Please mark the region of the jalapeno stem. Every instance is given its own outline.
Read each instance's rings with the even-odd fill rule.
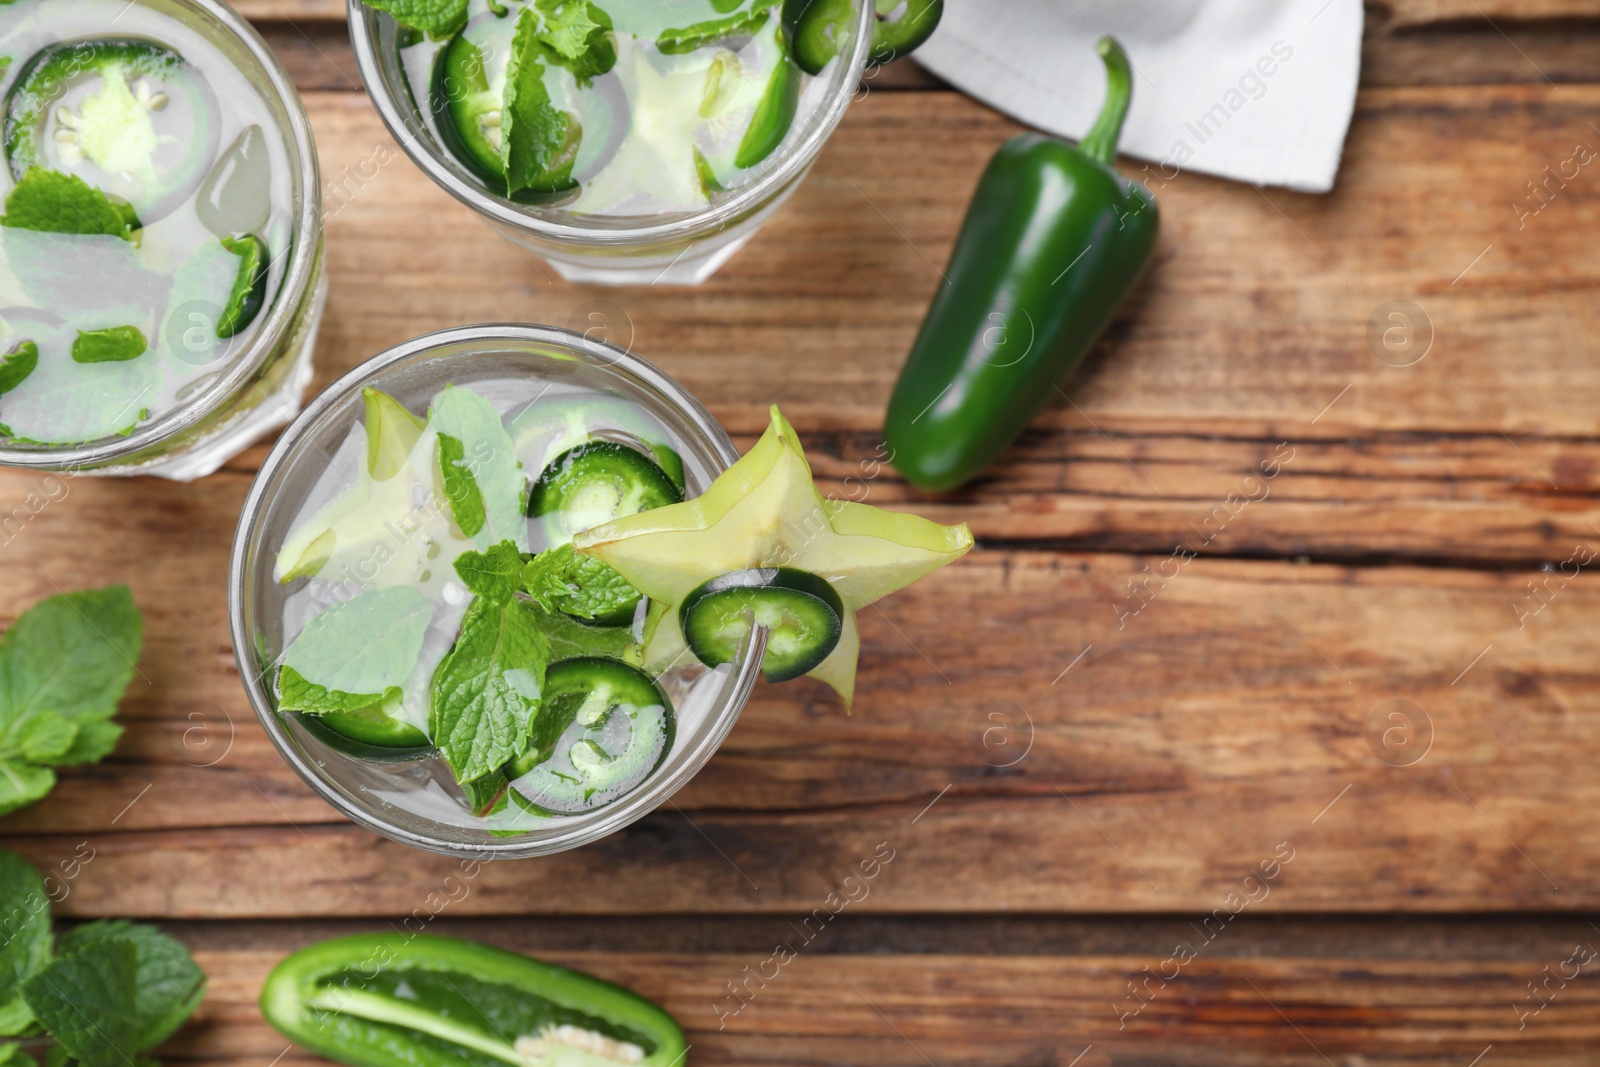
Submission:
[[[1102,36],[1097,43],[1097,50],[1104,61],[1107,77],[1107,91],[1104,105],[1095,123],[1078,144],[1079,151],[1109,166],[1114,163],[1117,152],[1117,145],[1131,99],[1131,68],[1125,53],[1119,43],[1111,36]]]

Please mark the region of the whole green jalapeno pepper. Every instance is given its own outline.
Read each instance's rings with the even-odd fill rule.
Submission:
[[[948,268],[894,390],[886,415],[885,438],[895,465],[913,484],[933,490],[949,490],[976,476],[1022,431],[1094,344],[1133,287],[1155,247],[1159,226],[1157,204],[1147,189],[1114,170],[1115,149],[1131,96],[1130,65],[1119,44],[1105,36],[1097,45],[1107,71],[1108,95],[1096,123],[1077,146],[1035,133],[1011,138],[995,153],[980,180],[957,239]]]
[[[336,1061],[361,1067],[540,1067],[544,1065],[611,1062],[649,1067],[681,1067],[686,1049],[682,1030],[662,1008],[626,990],[584,974],[478,943],[451,938],[403,933],[346,936],[312,945],[288,956],[268,975],[259,1001],[266,1020],[293,1042]]]

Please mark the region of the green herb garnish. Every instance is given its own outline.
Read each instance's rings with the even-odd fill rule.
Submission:
[[[283,654],[279,681],[281,710],[323,712],[356,710],[381,703],[406,681],[419,660],[433,605],[420,591],[407,585],[367,591],[315,615]]]
[[[8,918],[8,938],[0,948],[0,1034],[19,1035],[42,1029],[56,1044],[46,1052],[47,1065],[76,1062],[84,1067],[125,1067],[153,1062],[138,1054],[165,1041],[194,1012],[203,995],[206,980],[183,945],[150,926],[118,920],[101,920],[78,927],[63,937],[52,959],[50,903],[43,880],[24,860],[9,851],[0,850],[0,909]],[[7,1066],[38,1067],[35,1059],[13,1044],[4,1046]]]
[[[107,235],[129,240],[141,226],[130,204],[113,200],[75,175],[35,167],[27,171],[7,196],[4,216],[0,218],[0,225],[23,230],[81,235]]]
[[[527,563],[520,573],[521,585],[531,598],[547,610],[586,619],[595,619],[613,615],[621,609],[638,601],[639,592],[610,566],[596,559],[578,554],[568,544],[546,550]]]
[[[424,32],[436,40],[443,39],[457,32],[465,26],[468,18],[468,0],[365,0],[368,6],[390,13],[401,25],[417,31]]]
[[[22,341],[0,357],[0,395],[13,390],[25,380],[37,366],[39,352],[37,344],[32,341]]]
[[[468,538],[476,537],[483,528],[487,518],[482,493],[470,468],[465,461],[465,446],[459,438],[445,433],[438,433],[439,464],[443,481],[443,488],[457,526]]]
[[[56,784],[53,768],[98,761],[113,749],[122,728],[109,721],[134,673],[142,639],[142,620],[126,586],[54,596],[23,613],[0,640],[0,815],[42,799]]]
[[[72,347],[73,361],[84,364],[112,362],[123,362],[137,358],[148,348],[148,342],[141,330],[133,326],[123,326],[91,331],[79,331]]]
[[[429,735],[461,782],[466,784],[493,773],[523,750],[539,705],[544,673],[550,661],[550,644],[541,626],[545,613],[530,602],[514,599],[501,603],[479,596],[469,604],[458,639],[433,676]]]

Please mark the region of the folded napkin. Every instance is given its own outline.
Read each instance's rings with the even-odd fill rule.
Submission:
[[[1331,190],[1352,111],[1359,75],[1363,14],[1361,0],[948,0],[939,30],[916,52],[917,61],[956,87],[1034,127],[1077,139],[1089,129],[1103,102],[1105,78],[1094,42],[1108,32],[1121,42],[1134,68],[1133,99],[1120,144],[1121,151],[1149,162],[1148,174],[1165,181],[1189,170],[1310,192]]]

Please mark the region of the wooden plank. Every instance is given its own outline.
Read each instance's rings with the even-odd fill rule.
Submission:
[[[465,910],[480,914],[810,910],[883,842],[903,855],[868,906],[872,911],[1210,911],[1235,890],[1243,871],[1285,842],[1298,853],[1266,910],[1458,910],[1594,906],[1600,897],[1600,828],[1572,815],[1600,799],[1585,766],[1600,734],[1590,628],[1600,592],[1585,576],[1529,594],[1523,575],[1404,567],[1357,568],[1218,560],[1172,563],[1164,583],[1158,558],[981,551],[862,615],[863,655],[856,713],[849,718],[818,684],[762,688],[719,755],[668,809],[576,854],[489,869]],[[147,546],[133,575],[123,559],[129,538],[88,545],[72,560],[44,550],[62,542],[48,513],[12,549],[37,552],[7,595],[16,606],[55,587],[129,576],[148,614],[149,649],[123,716],[131,731],[118,762],[67,776],[56,800],[13,815],[6,829],[27,856],[47,867],[86,839],[98,854],[65,907],[71,915],[202,916],[295,915],[309,905],[328,915],[407,912],[454,867],[342,824],[279,764],[251,721],[224,646],[222,567],[224,545],[208,522]],[[1432,747],[1417,766],[1392,766],[1405,750],[1384,747],[1368,724],[1394,699],[1411,701],[1431,723]],[[96,506],[92,494],[148,491],[138,482],[79,486],[74,522],[135,510]],[[238,482],[188,489],[221,513]],[[184,749],[225,730],[233,749]],[[196,512],[174,504],[165,523]]]
[[[1255,958],[1214,946],[1164,984],[1150,981],[1149,1001],[1135,1017],[1128,988],[1171,951],[1161,942],[1121,953],[847,954],[825,948],[831,930],[797,946],[795,959],[752,979],[773,952],[770,943],[737,952],[548,950],[515,923],[474,931],[477,937],[619,981],[664,1004],[684,1025],[693,1063],[786,1065],[843,1062],[877,1065],[1121,1064],[1158,1062],[1172,1065],[1465,1064],[1492,1044],[1496,1064],[1592,1064],[1582,1049],[1600,1039],[1600,993],[1574,979],[1519,1031],[1514,1005],[1528,995],[1523,983],[1570,956],[1574,942],[1593,939],[1581,922],[1567,922],[1578,931],[1551,941],[1549,959],[1526,950],[1508,959],[1474,959],[1469,943],[1447,958],[1398,952],[1393,959],[1277,952]],[[312,938],[280,930],[251,946],[212,947],[206,929],[181,929],[211,981],[197,1019],[162,1050],[163,1061],[320,1063],[286,1043],[261,1020],[254,1000],[266,973],[285,952]],[[801,942],[799,935],[779,927],[771,941]]]

